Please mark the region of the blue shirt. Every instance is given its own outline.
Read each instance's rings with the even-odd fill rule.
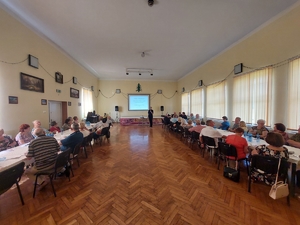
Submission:
[[[83,134],[79,131],[77,131],[71,134],[66,138],[62,140],[61,141],[62,145],[61,147],[61,151],[64,151],[68,149],[69,148],[71,149],[71,153],[73,152],[77,144],[82,143],[83,141]]]
[[[230,123],[227,121],[223,121],[225,122],[222,122],[220,127],[218,128],[224,130],[228,130],[229,126],[230,128]]]

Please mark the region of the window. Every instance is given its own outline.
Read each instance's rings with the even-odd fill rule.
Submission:
[[[300,113],[299,115],[300,109],[300,58],[295,60],[294,60],[289,63],[288,82],[288,122],[287,127],[293,129],[298,129],[298,125],[300,124]]]
[[[211,85],[207,87],[207,117],[214,118],[223,118],[221,117],[225,115],[225,81],[219,82],[221,83]]]
[[[242,120],[248,123],[255,123],[259,119],[265,119],[268,126],[270,123],[270,104],[271,82],[271,78],[272,68],[267,68],[265,69],[256,71],[240,76],[234,77],[233,90],[233,117],[241,117]]]
[[[195,114],[194,115],[198,114],[202,116],[203,118],[203,89],[201,88],[199,89],[193,90],[191,93],[191,113]]]
[[[93,110],[93,102],[92,91],[88,89],[84,88],[82,90],[83,101],[82,106],[82,118],[85,118],[86,117],[88,112],[92,112]]]
[[[189,112],[189,93],[183,93],[181,97],[181,110],[183,113],[184,111],[187,116]]]

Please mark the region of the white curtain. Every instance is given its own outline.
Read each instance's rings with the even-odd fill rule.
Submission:
[[[181,112],[185,112],[186,115],[190,114],[189,113],[189,93],[182,93],[181,100]]]
[[[84,88],[82,90],[82,118],[85,118],[86,117],[88,112],[92,112],[93,110],[93,102],[92,91],[90,89]]]
[[[207,89],[207,117],[214,118],[223,118],[221,117],[225,115],[225,81],[222,81],[222,82],[208,86]]]
[[[270,107],[271,101],[270,97],[271,91],[271,79],[272,69],[268,68],[262,70],[252,72],[244,75],[238,76],[234,78],[233,89],[233,117],[241,117],[242,120],[248,123],[255,123],[259,119],[265,119],[268,126],[270,123]]]
[[[195,114],[194,115],[198,114],[202,116],[203,116],[203,88],[198,89],[194,90],[191,93],[191,113]]]
[[[287,127],[291,129],[297,129],[300,124],[300,113],[299,115],[300,109],[300,59],[295,59],[297,60],[294,60],[289,63],[288,82],[288,122]]]

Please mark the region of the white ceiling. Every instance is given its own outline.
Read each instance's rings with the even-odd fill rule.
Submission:
[[[184,76],[269,20],[283,11],[291,7],[298,0],[157,0],[153,6],[149,7],[146,0],[30,0],[0,0],[0,7],[8,11],[36,31],[45,36],[73,58],[94,74],[101,79],[126,79],[165,80],[176,81]],[[126,76],[126,68],[141,68],[153,70],[153,76],[147,73],[140,75],[132,73]],[[146,53],[146,57],[141,57],[142,52]]]

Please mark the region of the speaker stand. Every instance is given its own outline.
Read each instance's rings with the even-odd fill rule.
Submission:
[[[119,113],[120,112],[116,111],[116,117],[115,122],[119,123]]]

